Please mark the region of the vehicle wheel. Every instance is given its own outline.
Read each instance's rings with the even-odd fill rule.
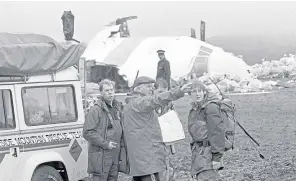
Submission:
[[[63,179],[59,173],[56,169],[50,166],[41,166],[35,170],[31,179],[31,181],[63,181]]]

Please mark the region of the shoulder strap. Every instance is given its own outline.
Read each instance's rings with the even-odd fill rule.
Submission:
[[[222,106],[222,100],[219,102],[211,102],[208,104],[212,103],[216,104],[219,108],[219,113],[223,122],[224,122],[224,117],[221,115],[223,115],[222,110],[221,106],[222,108],[221,104]],[[226,112],[225,111],[226,115],[227,116],[228,116]],[[206,116],[206,115],[205,114],[205,116]]]

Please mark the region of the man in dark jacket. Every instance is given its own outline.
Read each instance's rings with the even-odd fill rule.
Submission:
[[[166,80],[168,84],[169,90],[170,88],[170,82],[171,76],[170,63],[166,58],[164,53],[166,52],[163,50],[159,50],[157,51],[160,61],[158,62],[157,71],[156,80],[160,78],[162,78]]]
[[[86,114],[86,118],[83,129],[83,135],[85,139],[89,142],[88,159],[88,171],[92,176],[92,181],[117,181],[118,177],[118,169],[120,148],[120,144],[122,135],[121,116],[121,107],[119,103],[114,98],[115,91],[114,90],[115,83],[107,79],[100,82],[99,87],[103,98],[98,99],[90,109],[88,113]]]
[[[153,94],[154,86],[154,80],[148,77],[143,76],[136,79],[134,83],[134,91],[135,95],[127,100],[127,104],[124,108],[123,112],[124,120],[124,132],[127,148],[127,152],[130,168],[130,175],[133,176],[134,181],[160,181],[159,176],[159,172],[166,170],[166,159],[167,155],[163,141],[160,126],[158,120],[158,116],[155,110],[165,105],[174,100],[180,99],[191,85],[187,84],[179,88],[161,93]]]

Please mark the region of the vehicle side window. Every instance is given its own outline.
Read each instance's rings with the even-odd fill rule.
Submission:
[[[13,108],[12,95],[11,90],[0,90],[0,132],[1,130],[14,129],[15,127],[15,120]]]
[[[76,108],[75,99],[74,88],[71,86],[54,86],[49,87],[31,87],[22,89],[22,95],[24,111],[25,121],[28,126],[32,126],[63,123],[72,122],[77,121],[77,112]]]

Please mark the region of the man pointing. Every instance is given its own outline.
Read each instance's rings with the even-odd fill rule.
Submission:
[[[189,92],[190,84],[185,84],[180,88],[178,87],[172,90],[153,94],[154,86],[155,81],[151,78],[143,76],[136,79],[134,85],[134,95],[126,99],[127,104],[124,108],[123,112],[124,120],[124,126],[123,130],[126,141],[130,168],[130,175],[132,175],[134,181],[160,181],[159,177],[159,173],[167,169],[166,160],[167,154],[165,150],[165,144],[163,143],[161,131],[158,119],[158,115],[155,110],[166,105],[170,102],[183,97],[185,92]]]

